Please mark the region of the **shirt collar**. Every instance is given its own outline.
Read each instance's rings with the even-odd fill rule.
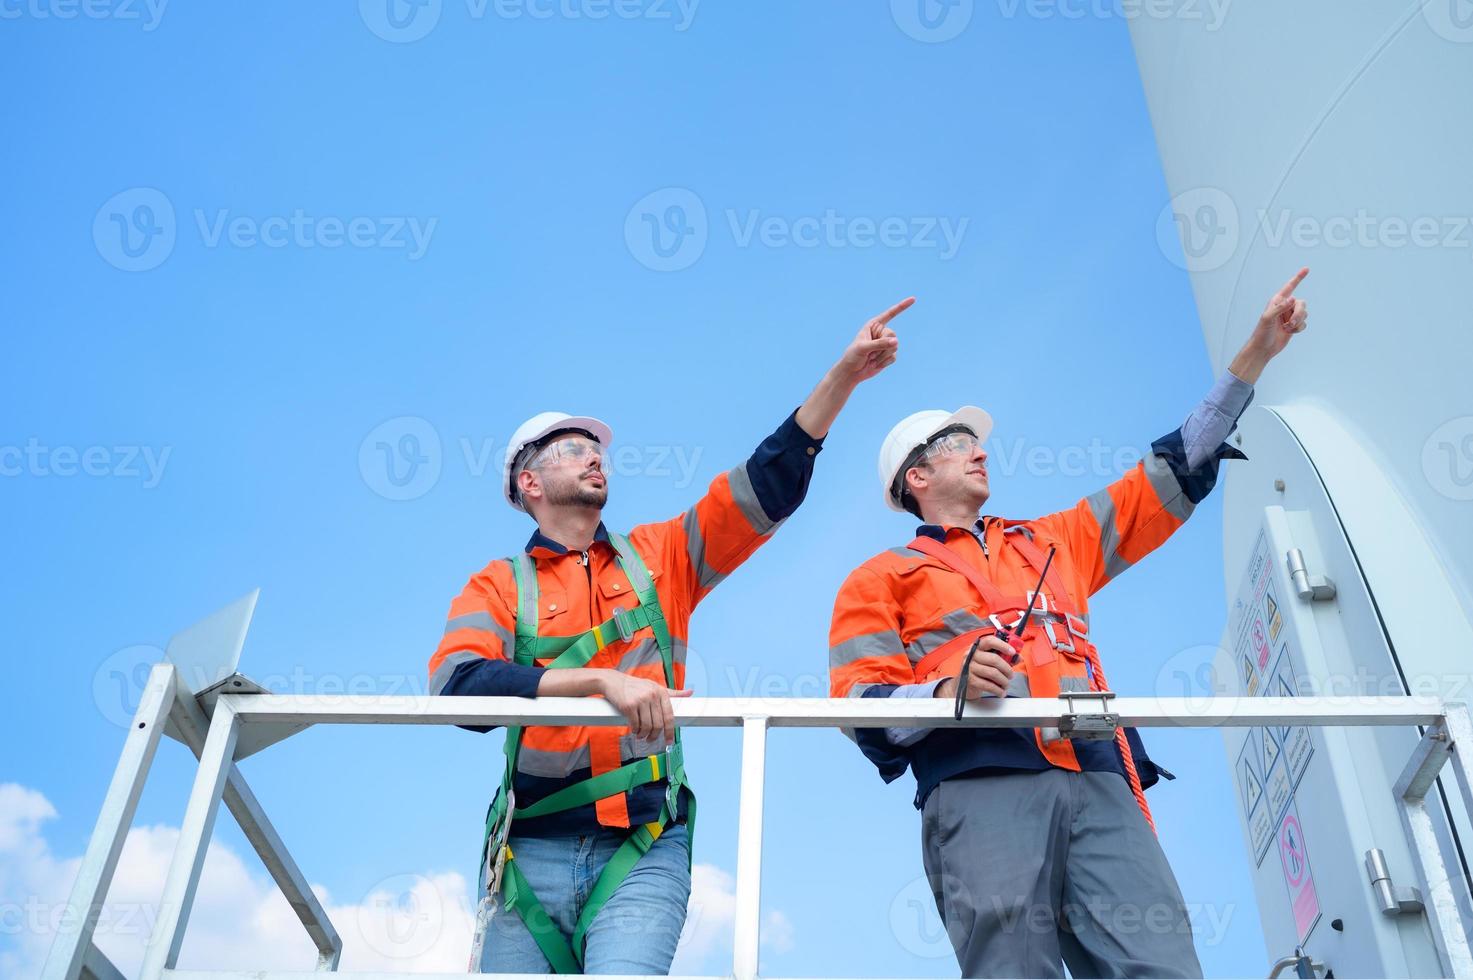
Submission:
[[[945,543],[948,532],[954,527],[932,524],[922,524],[917,531],[917,535],[929,537]],[[971,527],[963,528],[958,527],[957,530],[963,530],[974,535],[979,535],[985,533],[985,525],[989,518],[981,517]]]
[[[539,527],[534,531],[525,548],[526,552],[536,557],[552,557],[569,553],[569,549],[565,546],[545,535]],[[610,543],[609,535],[604,524],[600,522],[594,533],[594,543]]]

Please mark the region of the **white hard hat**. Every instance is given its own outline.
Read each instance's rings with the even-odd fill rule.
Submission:
[[[530,418],[520,425],[511,437],[503,467],[503,490],[509,504],[517,510],[525,511],[513,484],[513,468],[524,449],[554,432],[571,429],[587,431],[606,450],[612,440],[612,432],[608,425],[597,419],[558,412],[543,412]]]
[[[993,421],[989,413],[979,407],[965,406],[952,413],[941,410],[927,410],[914,413],[901,421],[886,436],[879,453],[878,467],[885,503],[892,511],[905,511],[894,489],[902,467],[913,452],[922,447],[943,430],[956,426],[964,427],[972,432],[980,442],[986,440],[993,427]]]

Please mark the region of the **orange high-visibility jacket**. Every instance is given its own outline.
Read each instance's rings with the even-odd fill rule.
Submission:
[[[803,498],[821,441],[808,438],[791,416],[750,460],[717,477],[701,499],[682,515],[663,522],[637,526],[627,535],[652,577],[672,639],[675,687],[684,687],[689,619],[695,607],[709,592],[761,546]],[[538,633],[544,637],[576,636],[609,619],[617,606],[629,610],[639,604],[601,524],[588,553],[570,552],[537,532],[526,550],[535,560],[539,593]],[[475,575],[451,605],[445,632],[428,665],[431,693],[492,693],[445,689],[458,667],[481,659],[512,665],[517,591],[509,560],[500,558]],[[662,744],[637,740],[626,727],[592,726],[563,727],[530,726],[523,729],[515,788],[521,808],[567,785],[663,750]],[[654,820],[665,791],[664,779],[571,811],[537,818],[547,832],[588,825],[596,811],[597,826],[627,827]],[[661,656],[651,629],[643,628],[626,641],[616,637],[585,666],[613,669],[665,684]],[[777,499],[776,516],[769,516],[754,486],[751,467],[758,469],[770,508]],[[495,692],[532,695],[536,677],[523,690]],[[500,767],[500,756],[486,766],[489,777]]]
[[[923,526],[921,533],[942,541],[987,578],[1006,597],[1005,610],[992,609],[972,582],[939,560],[907,547],[895,547],[868,560],[848,576],[837,597],[830,632],[831,695],[838,697],[887,696],[897,687],[957,672],[926,670],[930,678],[917,676],[917,665],[948,641],[989,626],[989,616],[995,613],[1010,626],[1039,580],[1039,570],[1007,538],[1022,533],[1041,549],[1057,546],[1053,567],[1072,604],[1073,624],[1063,612],[1068,603],[1047,584],[1042,591],[1050,612],[1034,615],[1009,693],[1014,696],[1053,696],[1060,690],[1089,689],[1084,649],[1088,642],[1088,597],[1161,544],[1183,523],[1215,480],[1215,459],[1207,479],[1179,477],[1168,436],[1127,475],[1067,510],[1021,523],[987,516],[979,523],[987,551],[969,529]],[[976,770],[1061,768],[1125,771],[1114,743],[1060,741],[1036,729],[938,729],[904,750],[886,741],[882,730],[857,730],[853,735],[888,781],[912,766],[918,781],[917,807],[941,780]],[[1138,747],[1135,760],[1143,785],[1156,782],[1156,768]],[[1028,670],[1050,675],[1044,690],[1030,691]],[[1134,747],[1140,743],[1133,731],[1127,733]],[[1239,455],[1224,445],[1220,455]]]

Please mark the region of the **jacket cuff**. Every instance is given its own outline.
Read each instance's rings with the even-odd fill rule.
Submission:
[[[1246,460],[1248,456],[1224,441],[1210,455],[1195,467],[1189,467],[1181,428],[1153,442],[1151,446],[1153,454],[1165,461],[1187,498],[1195,505],[1205,498],[1216,485],[1219,462],[1224,459],[1235,459]]]
[[[759,445],[746,464],[749,481],[764,513],[774,524],[782,522],[794,512],[805,498],[810,481],[816,456],[822,449],[824,440],[813,438],[796,422],[796,409],[776,430]]]

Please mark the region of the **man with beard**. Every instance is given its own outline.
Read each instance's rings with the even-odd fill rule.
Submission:
[[[1166,541],[1213,487],[1220,459],[1243,456],[1225,443],[1265,366],[1306,326],[1307,306],[1291,294],[1309,271],[1303,268],[1274,296],[1222,379],[1180,428],[1153,443],[1150,454],[1119,480],[1060,512],[1024,522],[978,515],[991,491],[983,447],[993,421],[980,407],[917,412],[896,425],[881,447],[879,469],[885,504],[923,521],[913,541],[866,560],[844,583],[836,601],[830,637],[831,694],[836,697],[940,697],[958,704],[993,697],[1046,697],[1109,690],[1090,633],[1087,598]],[[853,736],[887,782],[911,769],[916,775],[924,867],[964,977],[1062,977],[1066,963],[1072,977],[1201,977],[1180,889],[1157,839],[1144,793],[1164,771],[1149,760],[1135,731],[1117,728],[1109,740],[1071,739],[1056,728],[857,729]]]
[[[502,786],[488,816],[474,970],[493,973],[603,973],[647,975],[667,974],[685,918],[690,886],[689,836],[695,812],[670,699],[683,696],[688,620],[697,603],[762,544],[803,501],[823,438],[854,388],[895,361],[899,342],[887,323],[914,302],[908,298],[867,323],[801,406],[740,465],[716,478],[696,505],[672,520],[635,527],[627,536],[606,529],[600,518],[608,494],[603,462],[612,436],[608,426],[594,418],[544,412],[523,424],[511,440],[502,486],[509,504],[533,517],[538,526],[522,553],[493,562],[474,576],[451,606],[444,636],[428,665],[432,695],[603,696],[624,716],[629,726],[510,727]]]

